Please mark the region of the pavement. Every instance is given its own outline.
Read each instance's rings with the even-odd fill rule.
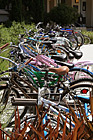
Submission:
[[[90,44],[86,45],[82,45],[80,49],[80,50],[83,54],[83,56],[78,60],[74,59],[73,63],[74,61],[74,63],[82,61],[93,61],[93,44]]]
[[[90,45],[82,45],[80,49],[83,53],[83,55],[81,59],[78,61],[84,60],[88,60],[93,61],[93,44],[88,44]]]
[[[79,60],[75,59],[73,61],[74,63],[81,62],[83,63],[83,61],[92,61],[93,63],[93,44],[89,44],[87,45],[82,45],[80,49],[83,54],[83,55]],[[89,69],[92,73],[93,71],[93,65],[91,65],[90,67],[89,65]],[[87,68],[87,67],[88,66],[84,67]]]

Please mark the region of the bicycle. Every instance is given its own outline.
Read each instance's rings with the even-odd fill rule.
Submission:
[[[20,88],[18,85],[16,85],[16,84],[12,79],[12,81],[16,86],[18,86],[19,90]],[[58,90],[62,92],[59,87],[59,83],[58,86]],[[55,80],[55,84],[59,79],[58,77],[56,82]],[[25,94],[25,93],[21,88],[21,91]],[[54,70],[57,70],[52,68],[51,70],[56,71]],[[57,85],[55,85],[56,87],[57,89]],[[58,72],[61,74],[63,73]],[[47,80],[47,75],[46,78]],[[22,83],[21,85],[23,85]],[[44,73],[44,75],[45,75],[45,74]],[[55,76],[56,76],[56,75],[55,74]],[[86,81],[87,81],[87,80],[86,79]],[[80,81],[79,80],[79,82],[80,82]],[[91,82],[92,82],[92,81],[91,80]],[[18,83],[19,83],[19,82],[18,81]],[[51,86],[50,87],[51,89]],[[61,88],[62,88],[62,87],[61,86]],[[63,87],[63,89],[64,89],[64,88]],[[36,91],[37,91],[37,90],[36,89]],[[47,93],[47,90],[46,91]],[[56,91],[55,92],[56,94]]]
[[[25,75],[22,75],[21,70],[23,66],[24,68],[26,64],[27,65],[32,59],[32,58],[26,62],[21,65],[18,64],[8,58],[5,58],[0,56],[0,58],[6,59],[7,60],[13,63],[14,63],[15,67],[10,68],[12,69],[5,70],[0,73],[0,105],[1,103],[0,110],[0,115],[3,117],[0,117],[3,125],[2,126],[2,127],[6,127],[9,124],[10,120],[13,125],[14,109],[15,111],[16,107],[12,106],[11,101],[12,96],[14,96],[20,98],[21,98],[20,93],[22,94],[23,92],[23,94],[27,99],[27,97],[30,98],[30,96],[25,92],[29,92],[32,88],[32,92],[34,88],[35,91],[38,91],[33,86],[26,81],[26,79]],[[22,118],[26,112],[27,111],[27,107],[23,108],[24,109],[21,109],[20,113],[20,117]],[[5,73],[9,73],[8,76],[7,78],[4,74],[7,74]],[[19,72],[16,71],[19,69]],[[25,83],[25,87],[24,85]]]
[[[54,128],[58,127],[57,126],[57,120],[56,120],[59,114],[59,111],[61,117],[59,121],[59,131],[60,133],[63,127],[64,127],[64,123],[65,121],[67,122],[66,125],[67,130],[71,132],[75,127],[76,123],[75,122],[74,123],[75,119],[74,117],[79,118],[80,118],[81,112],[77,112],[79,111],[75,110],[76,115],[75,113],[74,116],[72,116],[72,118],[67,117],[66,119],[67,114],[69,116],[73,110],[71,110],[70,106],[69,108],[69,103],[66,107],[66,104],[61,103],[61,100],[56,100],[58,101],[56,104],[55,100],[51,100],[53,96],[57,96],[57,92],[55,95],[52,93],[47,92],[46,94],[44,91],[44,89],[40,89],[39,87],[38,98],[38,102],[39,110],[36,111],[38,111],[36,115],[32,115],[27,117],[26,119],[21,122],[21,125],[24,125],[24,121],[29,122],[31,123],[31,127],[32,125],[33,127],[34,124],[34,131],[32,126],[32,129],[34,132],[36,127],[41,126],[40,124],[44,125],[45,124],[47,123],[47,125],[45,125],[47,128],[48,123],[50,124],[51,122],[51,127]],[[47,136],[48,132],[48,130],[49,128],[45,129],[43,129],[44,133],[44,136]],[[26,133],[28,133],[28,134],[32,135],[31,131],[30,131]],[[46,121],[50,120],[51,119],[50,123]],[[44,97],[47,96],[47,98]],[[42,109],[42,110],[39,109],[43,108]],[[39,129],[36,129],[37,131]],[[43,105],[42,103],[43,101]],[[79,106],[78,104],[77,106]],[[74,109],[76,109],[75,107]],[[16,102],[16,99],[15,100]]]

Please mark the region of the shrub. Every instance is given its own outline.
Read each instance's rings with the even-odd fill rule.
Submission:
[[[41,105],[39,109],[38,109],[37,105],[36,108],[37,114],[32,119],[32,117],[27,120],[27,116],[26,119],[22,119],[25,121],[22,121],[20,120],[18,108],[15,111],[15,122],[13,132],[8,132],[8,133],[1,128],[1,123],[0,126],[0,138],[2,138],[2,140],[4,136],[10,140],[34,140],[32,139],[39,140],[47,140],[45,139],[54,140],[52,139],[58,140],[62,139],[63,140],[92,140],[92,136],[93,128],[92,122],[90,121],[86,115],[85,110],[82,105],[82,104],[78,99],[78,103],[79,105],[77,108],[76,105],[75,105],[77,112],[69,105],[68,104],[69,110],[71,112],[67,113],[65,111],[59,112],[57,113],[59,114],[54,113],[50,113],[49,108],[51,107],[47,107],[47,108],[43,110],[43,104]],[[72,125],[72,121],[75,126],[73,128]],[[80,117],[76,115],[77,114],[79,115],[80,112]],[[48,111],[49,113],[49,117],[47,117],[46,116],[48,116]],[[70,129],[68,129],[67,125],[68,127],[69,125]],[[70,122],[67,120],[70,119]],[[61,116],[65,116],[65,120],[64,117]],[[45,117],[46,117],[46,119],[45,121]],[[92,97],[91,100],[92,102]],[[23,126],[22,123],[23,122]],[[61,114],[62,113],[64,114]],[[92,114],[91,115],[92,117]]]
[[[91,39],[91,44],[93,44],[93,32],[92,31],[82,30],[82,34],[83,34],[87,36]]]
[[[59,4],[59,5],[55,7],[52,9],[51,10],[48,15],[50,20],[51,20],[57,23],[57,24],[66,25],[73,23],[77,21],[78,17],[79,16],[76,8],[73,8],[65,4]]]
[[[20,34],[24,34],[25,33],[25,29],[22,27],[25,27],[29,32],[30,28],[31,30],[35,30],[35,26],[32,22],[31,26],[30,24],[25,24],[23,21],[22,23],[13,21],[11,27],[7,27],[9,28],[5,27],[2,23],[0,26],[0,46],[4,45],[6,43],[13,42],[13,44],[17,44],[18,42],[19,33]]]

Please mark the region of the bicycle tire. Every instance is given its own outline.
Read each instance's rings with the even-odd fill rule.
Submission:
[[[91,44],[91,40],[87,35],[83,35],[84,39],[84,43],[85,45],[90,44]]]
[[[44,117],[41,123],[41,125],[44,125],[47,122],[49,123],[47,124],[47,127],[48,125],[51,125],[52,128],[52,130],[53,128],[56,128],[58,123],[57,121],[58,114],[57,115],[55,115],[55,113],[52,113],[52,114],[49,112],[47,113],[47,117]],[[24,127],[25,120],[27,124],[29,121],[31,125],[33,126],[33,124],[35,129],[37,129],[37,125],[39,122],[37,116],[32,114],[31,116],[28,117],[21,122],[21,127],[23,126]],[[60,128],[63,128],[64,127],[64,123],[62,122],[62,120],[59,121]],[[33,134],[32,129],[26,133],[29,134],[31,136]],[[48,131],[46,131],[46,129],[48,130],[48,127],[44,129],[44,131],[48,132]],[[50,121],[48,122],[48,120]],[[61,131],[61,129],[59,131]],[[56,116],[56,117],[55,116]]]
[[[72,35],[68,35],[67,37],[69,40],[71,45],[70,49],[75,50],[78,48],[78,40],[76,36],[71,34]]]
[[[81,49],[80,48],[84,43],[84,35],[83,37],[82,33],[78,32],[75,32],[75,36],[76,36],[78,41],[78,45],[77,49]]]
[[[72,75],[72,80],[80,79],[85,78],[93,78],[93,73],[90,71],[84,68],[81,68],[75,67],[71,69],[70,70],[68,74],[70,76],[70,80]],[[70,73],[71,72],[73,73]],[[79,78],[79,76],[80,76],[80,77]]]
[[[81,79],[75,80],[71,82],[69,87],[70,91],[69,89],[69,92],[68,92],[65,92],[63,93],[61,98],[63,99],[67,94],[70,94],[68,93],[71,92],[72,92],[76,95],[77,95],[79,94],[77,93],[82,94],[81,90],[82,92],[82,89],[86,88],[84,89],[90,88],[92,92],[93,84],[93,79],[89,79],[85,78],[86,79]],[[77,88],[81,88],[80,91],[80,92],[74,89],[76,89]],[[90,93],[87,93],[88,97],[89,95],[88,94]],[[89,92],[91,91],[89,90],[88,90]],[[84,94],[83,93],[83,95],[84,95]]]
[[[0,89],[0,98],[2,98],[1,101],[1,106],[2,104],[4,108],[0,108],[5,110],[2,111],[1,109],[0,118],[2,119],[0,119],[2,124],[2,128],[4,128],[8,126],[8,125],[11,126],[14,122],[15,110],[17,107],[16,106],[12,106],[11,99],[13,96],[18,97],[16,98],[20,98],[19,92],[14,88],[12,87],[10,91],[8,91],[8,86],[6,85],[5,87],[4,85],[4,89],[1,85],[0,87],[1,91]],[[20,112],[19,116],[20,114],[20,119],[22,119],[26,113],[27,109],[28,108],[25,108],[21,111],[23,112]],[[5,101],[4,98],[1,97],[4,95],[5,92]],[[7,92],[9,92],[9,95],[8,93],[9,99],[7,96]],[[9,101],[6,101],[6,97],[7,99]],[[4,104],[5,102],[6,106],[4,106]]]
[[[93,83],[93,79],[89,78],[81,78],[83,79],[78,79],[71,82],[70,81],[70,86],[75,84],[84,82]]]

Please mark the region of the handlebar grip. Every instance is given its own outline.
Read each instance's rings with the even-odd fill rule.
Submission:
[[[6,44],[0,47],[0,51],[1,50],[9,45],[9,43],[6,43]]]
[[[26,62],[23,64],[28,65],[26,64],[30,63],[31,60],[32,62],[33,58],[31,58]]]

